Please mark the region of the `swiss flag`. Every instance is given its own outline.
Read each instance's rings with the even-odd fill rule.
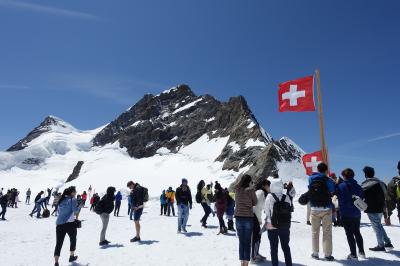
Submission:
[[[306,169],[306,171],[307,175],[311,175],[316,172],[318,172],[317,166],[321,163],[323,162],[323,158],[321,150],[313,153],[304,155],[302,159],[303,159],[303,164]]]
[[[313,90],[313,76],[308,76],[302,78],[286,82],[279,84],[279,112],[298,112],[315,111],[314,95]]]

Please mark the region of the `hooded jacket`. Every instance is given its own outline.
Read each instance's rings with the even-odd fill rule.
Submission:
[[[385,201],[387,193],[386,185],[380,180],[378,178],[374,177],[375,178],[367,178],[361,185],[364,192],[365,200],[365,201],[368,205],[368,207],[365,213],[383,213],[385,205]]]
[[[356,195],[363,199],[364,195],[363,191],[361,187],[357,182],[357,181],[353,179],[348,179],[350,180],[346,180],[339,185],[338,184],[337,192],[337,196],[339,203],[340,213],[341,217],[345,217],[356,218],[361,217],[361,213],[359,209],[354,205],[353,199],[353,195]]]
[[[102,213],[106,213],[109,214],[113,212],[114,208],[114,202],[115,198],[114,194],[115,192],[115,188],[111,187],[110,186],[107,190],[107,192],[100,201],[99,203]]]
[[[272,194],[275,194],[280,201],[284,195],[284,186],[283,181],[279,178],[277,179],[273,179],[271,180],[270,191],[265,201],[265,207],[264,207],[266,215],[266,221],[267,223],[271,223],[271,219],[272,219],[274,205],[276,201],[275,200]],[[290,198],[287,194],[285,197],[285,202],[291,204]]]

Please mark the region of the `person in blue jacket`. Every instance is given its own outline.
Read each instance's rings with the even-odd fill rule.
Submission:
[[[115,197],[115,203],[114,216],[119,216],[119,213],[121,205],[122,199],[122,195],[120,191],[119,190]]]
[[[364,249],[363,240],[362,236],[360,232],[361,212],[354,204],[353,196],[357,196],[364,200],[364,195],[363,191],[361,187],[354,178],[355,174],[353,170],[349,168],[342,171],[342,175],[345,181],[338,185],[337,189],[337,193],[342,222],[347,238],[351,253],[348,257],[349,260],[358,260],[356,245],[358,246],[359,252],[359,257],[365,258],[365,254]]]

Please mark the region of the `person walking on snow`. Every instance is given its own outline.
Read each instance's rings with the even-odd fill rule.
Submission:
[[[166,194],[165,190],[163,190],[161,195],[160,196],[160,206],[161,208],[160,213],[161,217],[163,215],[167,215],[167,209],[168,205],[167,201]]]
[[[270,189],[271,182],[265,178],[257,187],[256,191],[257,201],[257,205],[253,207],[254,216],[253,217],[253,232],[252,236],[251,257],[251,263],[258,263],[267,259],[265,257],[259,254],[259,252],[261,241],[261,226],[259,225],[263,225],[262,213],[265,207],[265,201]]]
[[[252,177],[246,174],[241,177],[241,179],[235,187],[234,185],[236,207],[235,209],[236,227],[237,233],[239,240],[239,259],[241,262],[241,266],[245,266],[249,265],[251,252],[251,241],[253,229],[253,216],[254,218],[253,208],[257,203],[257,198],[255,190],[252,186]]]
[[[168,206],[167,215],[170,216],[171,212],[171,210],[174,217],[175,215],[174,203],[175,201],[175,191],[171,188],[173,187],[169,187],[166,194],[167,202]]]
[[[358,252],[359,257],[365,259],[365,254],[363,240],[362,236],[360,232],[361,213],[359,209],[354,205],[354,197],[356,196],[362,199],[364,198],[364,194],[361,187],[354,178],[355,174],[353,170],[347,167],[342,173],[344,180],[337,188],[337,193],[339,208],[341,215],[341,221],[343,225],[346,235],[348,244],[350,248],[350,254],[348,257],[349,260],[358,260],[356,248],[358,245],[359,253]]]
[[[220,230],[219,234],[226,234],[228,230],[227,230],[224,219],[224,215],[227,208],[228,202],[228,196],[227,192],[223,189],[219,183],[216,183],[215,188],[215,198],[216,200],[215,205],[217,212],[217,217],[219,221],[219,224]]]
[[[175,195],[177,204],[178,212],[178,233],[187,233],[186,227],[189,216],[189,212],[192,208],[192,196],[191,191],[188,185],[188,180],[184,178],[180,187],[177,188],[176,193]]]
[[[309,177],[309,193],[311,209],[312,244],[312,248],[313,252],[311,256],[314,259],[319,259],[319,244],[320,228],[322,223],[323,239],[323,249],[326,261],[333,261],[334,257],[332,255],[332,201],[331,199],[335,191],[335,184],[331,179],[327,177],[328,167],[325,163],[321,163],[317,166],[318,172]]]
[[[270,191],[265,201],[266,222],[265,226],[268,232],[268,237],[270,242],[271,258],[271,262],[273,266],[279,266],[278,253],[279,240],[281,242],[281,246],[284,254],[286,266],[292,266],[292,259],[289,245],[290,237],[291,216],[292,208],[292,203],[289,196],[284,193],[284,184],[280,178],[271,180]]]
[[[115,197],[115,205],[114,216],[119,216],[119,213],[121,205],[122,199],[122,195],[120,191],[119,190]]]
[[[234,222],[233,220],[235,208],[235,202],[234,200],[235,196],[234,192],[229,192],[227,188],[225,188],[225,190],[228,196],[227,200],[227,204],[226,215],[228,222],[228,231],[231,231],[236,232],[235,228],[234,227]]]
[[[113,212],[114,208],[115,193],[116,189],[113,187],[108,187],[106,193],[96,206],[95,211],[100,216],[102,223],[102,229],[100,235],[100,240],[99,244],[100,246],[104,246],[108,245],[111,241],[106,240],[106,232],[108,227],[110,214]]]
[[[28,190],[26,192],[26,202],[25,202],[28,206],[30,203],[31,191],[29,187]]]
[[[367,166],[363,169],[366,179],[361,185],[364,192],[365,200],[368,206],[365,212],[367,214],[370,221],[375,232],[378,244],[377,246],[369,249],[369,250],[374,251],[378,251],[385,252],[387,248],[387,250],[392,250],[393,246],[390,239],[381,223],[385,206],[385,201],[387,197],[387,192],[386,185],[382,181],[375,177],[375,170],[371,167]]]
[[[207,220],[211,212],[212,212],[210,206],[208,196],[212,192],[208,190],[203,179],[198,183],[197,187],[196,202],[200,203],[203,209],[204,213],[204,215],[201,220],[202,227],[207,228]]]

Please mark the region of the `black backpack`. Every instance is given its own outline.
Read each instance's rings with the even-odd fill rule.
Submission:
[[[328,207],[331,199],[331,197],[330,193],[328,189],[327,182],[328,181],[327,177],[322,178],[324,179],[317,179],[313,181],[310,185],[309,190],[309,198],[312,206],[317,207]]]
[[[272,226],[279,229],[280,228],[290,228],[291,221],[291,217],[292,209],[291,204],[285,201],[286,199],[286,195],[283,195],[281,200],[279,200],[277,196],[272,193],[270,194],[274,197],[275,201],[273,208],[273,213],[271,219]]]
[[[144,187],[142,187],[143,191],[143,201],[144,203],[149,201],[149,196],[148,189]]]
[[[197,203],[201,203],[202,201],[202,197],[201,190],[197,190],[197,192],[195,196],[195,199]]]

